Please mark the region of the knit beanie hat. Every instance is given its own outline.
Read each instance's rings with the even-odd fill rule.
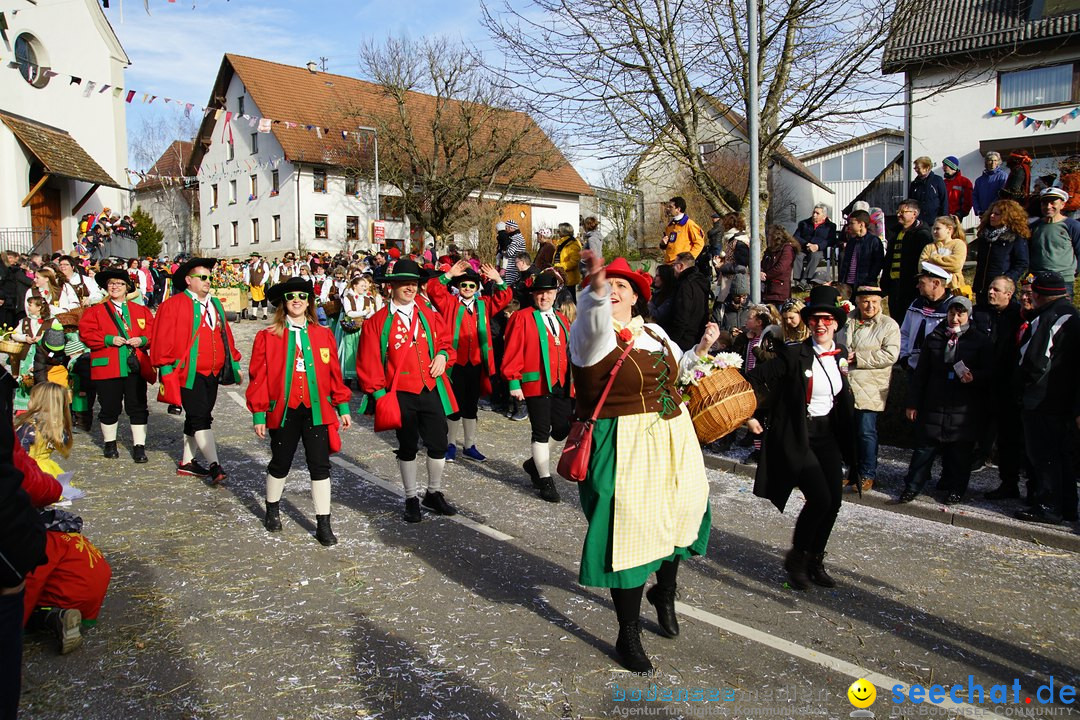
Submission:
[[[44,332],[42,342],[46,349],[53,351],[59,351],[63,350],[66,344],[66,339],[63,327],[58,320],[54,319],[49,329]]]
[[[943,161],[943,165],[953,170],[959,170],[959,161],[957,157],[953,156],[947,156]]]
[[[750,287],[749,276],[744,273],[739,273],[733,279],[731,289],[731,293],[734,295],[748,295],[750,291]]]

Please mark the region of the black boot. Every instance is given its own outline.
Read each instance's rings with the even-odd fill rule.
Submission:
[[[103,456],[109,459],[114,459],[119,458],[119,455],[117,447],[117,441],[105,441]]]
[[[540,479],[533,459],[531,457],[525,461],[522,466],[529,478],[534,488],[539,489],[540,485],[539,484]]]
[[[145,452],[145,445],[134,445],[132,452],[133,461],[140,464],[149,462]]]
[[[801,590],[809,589],[810,579],[807,568],[809,560],[809,556],[807,552],[792,548],[785,557],[784,566],[788,574],[790,584],[794,589]]]
[[[658,623],[664,636],[672,638],[679,636],[679,626],[674,606],[676,591],[674,587],[666,587],[659,585],[654,585],[645,595],[647,601],[656,608]]]
[[[406,498],[405,505],[404,519],[408,522],[413,523],[420,523],[422,518],[420,507],[420,500],[416,497],[412,497],[410,498]]]
[[[322,545],[327,547],[335,545],[338,541],[331,528],[330,521],[330,514],[316,516],[317,526],[315,537]]]
[[[547,502],[556,503],[560,502],[560,496],[552,478],[549,475],[548,477],[540,478],[536,484],[539,497]]]
[[[456,515],[457,511],[445,498],[442,492],[429,490],[425,492],[422,504],[436,513],[441,515],[450,516]]]
[[[825,553],[820,553],[809,557],[809,562],[807,566],[807,573],[810,580],[815,584],[822,587],[831,588],[836,587],[836,582],[826,571],[823,564]]]
[[[620,628],[616,646],[616,650],[623,666],[630,671],[640,673],[648,673],[652,671],[653,667],[641,644],[640,636],[641,630],[639,622],[634,621],[624,624],[620,623]]]
[[[279,532],[283,529],[280,519],[279,502],[271,502],[267,501],[265,505],[266,509],[266,514],[264,520],[264,527],[270,532]]]
[[[1018,486],[1018,481],[1002,481],[998,488],[985,493],[984,497],[988,500],[998,500],[1019,498],[1020,494]]]

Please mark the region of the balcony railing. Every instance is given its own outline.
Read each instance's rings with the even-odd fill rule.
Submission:
[[[18,228],[0,228],[0,251],[12,250],[20,253],[29,254],[36,252],[43,253],[50,253],[52,249],[51,240],[51,230],[47,229],[36,230],[28,227]]]

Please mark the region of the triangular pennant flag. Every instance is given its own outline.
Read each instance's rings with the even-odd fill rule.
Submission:
[[[263,118],[259,121],[258,128],[259,133],[268,133],[271,131],[272,121],[267,118]]]
[[[70,79],[69,85],[81,85],[82,81],[82,79],[80,78],[75,76],[71,76]]]
[[[192,109],[195,106],[191,103],[186,103],[184,112],[185,118],[190,118]]]
[[[221,116],[224,111],[220,108],[215,110],[214,114],[214,118],[215,120],[219,120]]]
[[[104,84],[98,91],[100,95],[106,92],[112,86],[108,84]]]
[[[88,81],[84,89],[83,93],[83,97],[89,97],[92,92],[96,86],[96,83],[93,81]]]
[[[131,103],[136,94],[136,91],[132,90],[131,90],[127,93],[126,100],[127,103]]]
[[[112,94],[115,99],[118,99],[121,95],[123,91],[123,87],[117,87],[113,88]]]
[[[1030,127],[1035,121],[1034,119],[1030,118],[1026,118],[1024,121],[1024,127]]]

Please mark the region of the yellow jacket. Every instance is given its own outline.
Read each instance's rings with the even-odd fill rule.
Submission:
[[[671,220],[665,230],[665,236],[662,242],[662,247],[664,251],[664,261],[669,264],[673,262],[678,254],[685,252],[689,252],[696,258],[703,249],[705,236],[700,226],[684,213],[681,221]]]
[[[966,284],[963,275],[963,269],[967,254],[967,245],[965,241],[958,239],[949,239],[942,243],[936,242],[926,245],[923,249],[920,256],[920,262],[929,262],[942,268],[950,273],[951,277],[947,284],[948,289],[959,288]]]
[[[581,242],[576,238],[567,239],[562,237],[556,244],[557,248],[553,266],[561,271],[565,279],[565,284],[569,286],[576,286],[581,283],[580,260],[580,255],[582,248]]]

